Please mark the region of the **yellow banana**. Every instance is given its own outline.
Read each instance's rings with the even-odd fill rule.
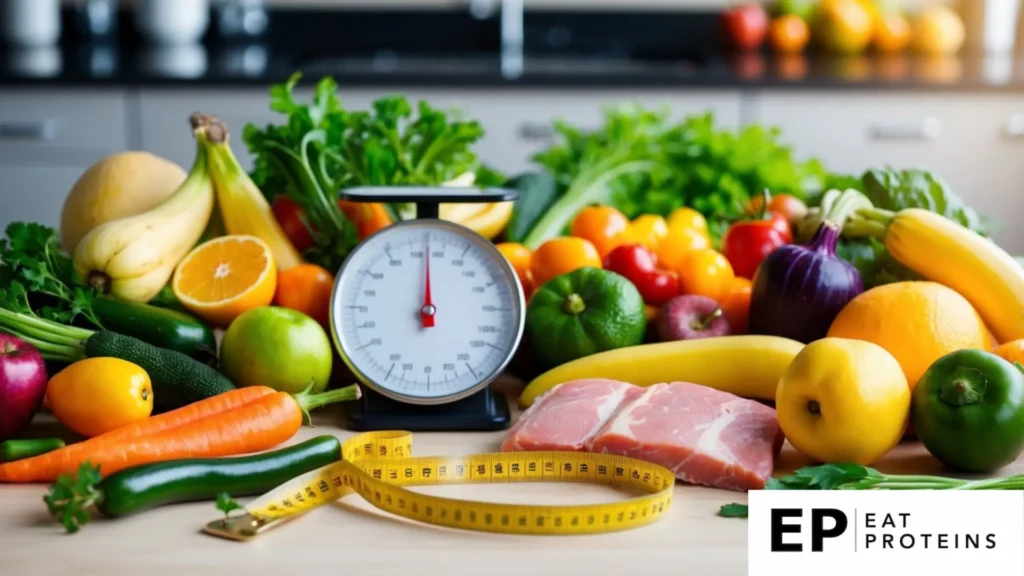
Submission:
[[[90,231],[77,245],[73,258],[76,271],[93,286],[119,299],[138,302],[148,302],[167,284],[177,264],[197,242],[205,230],[214,206],[214,187],[208,171],[208,155],[203,145],[198,141],[194,163],[186,179],[178,189],[162,203],[148,212],[108,222]],[[205,129],[193,120],[193,131]]]
[[[208,149],[210,170],[214,184],[220,216],[227,234],[255,236],[267,243],[271,250],[278,270],[285,270],[303,264],[303,258],[287,237],[274,215],[269,203],[247,173],[241,167],[229,147],[227,127],[217,118],[209,116],[207,130],[198,137]]]
[[[587,356],[554,368],[537,377],[526,386],[518,401],[523,408],[529,407],[536,399],[560,383],[585,378],[608,378],[645,386],[664,382],[685,381],[732,393],[742,397],[773,401],[779,380],[791,361],[804,346],[800,342],[776,336],[737,335],[689,340],[644,344],[616,349]]]
[[[439,217],[444,220],[457,223],[463,223],[481,214],[488,209],[491,203],[442,203],[439,207]]]
[[[884,234],[884,243],[888,252],[899,262],[927,279],[946,285],[964,296],[975,308],[1000,343],[1024,338],[1024,268],[1011,256],[996,244],[973,231],[943,216],[924,209],[906,209],[889,216]]]
[[[489,240],[493,240],[505,227],[511,218],[513,207],[513,201],[487,204],[487,209],[480,214],[460,223],[469,228],[475,231]]]

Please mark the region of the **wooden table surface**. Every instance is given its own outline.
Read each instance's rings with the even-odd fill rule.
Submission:
[[[203,576],[319,574],[370,575],[563,575],[569,570],[592,575],[637,573],[644,570],[680,570],[690,575],[746,575],[746,520],[720,518],[715,514],[721,504],[746,501],[745,494],[677,484],[671,510],[661,521],[635,530],[604,535],[560,537],[516,536],[461,531],[420,524],[381,512],[354,495],[282,525],[245,544],[203,534],[200,527],[221,515],[210,502],[170,506],[122,519],[108,520],[95,516],[78,534],[68,535],[49,518],[43,500],[45,485],[0,485],[0,574],[15,576],[61,574],[116,576]],[[413,488],[450,497],[517,503],[553,504],[590,503],[623,497],[609,488],[583,484],[497,484]],[[486,433],[416,433],[416,455],[457,455],[497,451],[505,432]],[[876,467],[884,471],[942,474],[940,467],[918,444],[903,444]],[[354,434],[341,428],[341,411],[325,408],[314,416],[314,428],[304,428],[291,442],[330,432],[343,439]],[[776,465],[780,474],[808,464],[787,445]],[[34,423],[36,435],[55,425],[48,416],[42,416]],[[1024,473],[1024,464],[1017,462],[1002,474]]]

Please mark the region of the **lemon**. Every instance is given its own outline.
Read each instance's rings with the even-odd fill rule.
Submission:
[[[799,452],[817,461],[827,463],[851,462],[868,466],[881,459],[900,441],[908,422],[911,399],[910,389],[900,364],[881,346],[867,341],[839,338],[825,338],[808,344],[797,355],[782,376],[776,394],[777,417],[784,435]]]

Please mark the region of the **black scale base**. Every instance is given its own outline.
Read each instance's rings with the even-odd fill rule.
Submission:
[[[358,401],[344,403],[349,429],[360,431],[393,430],[420,431],[489,431],[502,430],[508,427],[511,417],[506,399],[499,393],[486,389],[466,398],[449,404],[430,406],[403,404],[381,395],[363,386],[361,390],[363,397]]]

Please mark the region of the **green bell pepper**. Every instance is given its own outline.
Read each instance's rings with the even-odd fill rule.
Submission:
[[[911,417],[916,434],[930,453],[946,465],[968,472],[989,473],[1014,462],[1024,449],[1024,367],[983,350],[964,349],[948,354],[933,363],[917,383],[912,394]]]

